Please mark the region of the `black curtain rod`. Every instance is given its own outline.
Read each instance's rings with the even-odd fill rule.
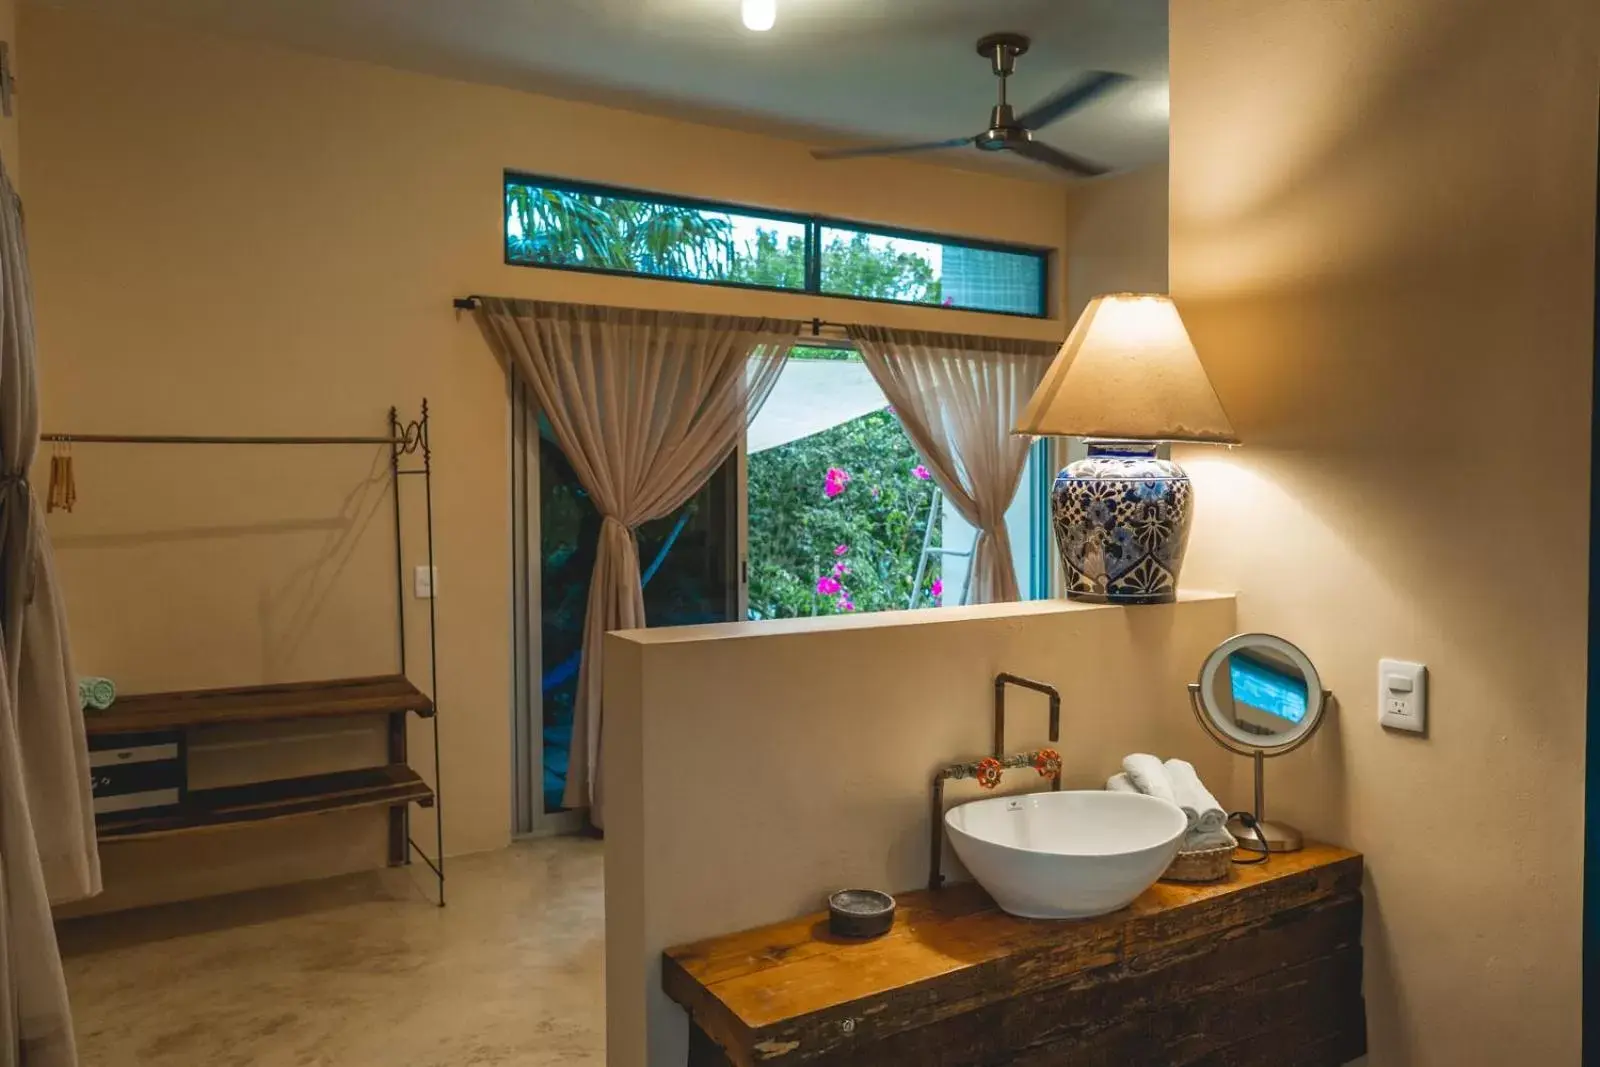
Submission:
[[[40,441],[57,443],[102,444],[107,443],[181,445],[205,444],[210,445],[402,445],[409,443],[404,437],[382,436],[223,436],[199,435],[142,435],[45,433],[40,435]]]
[[[208,445],[266,445],[307,446],[330,445],[387,445],[399,449],[399,454],[410,454],[420,448],[426,457],[429,416],[429,401],[424,397],[421,402],[419,418],[413,421],[401,421],[394,407],[389,408],[390,433],[386,435],[373,434],[355,435],[258,435],[122,434],[49,432],[38,435],[42,442],[72,444]]]
[[[848,324],[814,318],[803,322],[801,331],[802,335],[809,330],[810,337],[821,337],[821,330],[825,327],[840,329],[847,329]],[[452,304],[453,308],[460,311],[469,311],[476,310],[482,298],[476,294],[453,299]]]

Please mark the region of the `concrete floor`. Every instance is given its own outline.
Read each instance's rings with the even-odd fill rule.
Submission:
[[[430,872],[420,866],[63,923],[61,939],[83,1067],[426,1067],[600,1065],[604,1059],[602,846],[598,841],[565,838],[518,844],[504,851],[451,860],[448,870],[449,907],[432,907]]]

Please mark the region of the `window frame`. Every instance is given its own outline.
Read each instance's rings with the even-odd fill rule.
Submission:
[[[503,264],[511,267],[563,271],[835,299],[1027,319],[1049,319],[1051,315],[1051,283],[1055,259],[1053,247],[1012,244],[823,215],[792,212],[708,199],[506,169],[503,173],[500,198]],[[581,264],[535,263],[512,258],[506,191],[515,183],[586,195],[611,197],[721,213],[737,214],[777,223],[798,224],[804,227],[805,266],[803,287],[793,288],[727,280],[660,274]],[[822,262],[820,235],[823,227],[857,231],[872,237],[917,241],[974,250],[1032,257],[1040,263],[1039,312],[995,310],[831,292],[821,288]]]

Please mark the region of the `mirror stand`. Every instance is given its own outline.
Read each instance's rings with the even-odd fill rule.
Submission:
[[[1217,729],[1206,710],[1200,684],[1190,682],[1188,686],[1192,708],[1200,725],[1219,745],[1236,754],[1251,757],[1254,765],[1253,813],[1256,824],[1255,830],[1245,827],[1236,819],[1230,819],[1228,829],[1243,850],[1263,852],[1263,841],[1269,853],[1299,851],[1303,846],[1303,836],[1299,830],[1287,824],[1267,820],[1264,816],[1264,763],[1266,757],[1282,755],[1306,743],[1316,732],[1324,718],[1331,692],[1323,689],[1311,727],[1288,745],[1271,749],[1248,746]]]

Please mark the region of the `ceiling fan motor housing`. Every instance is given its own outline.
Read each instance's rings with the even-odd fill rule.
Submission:
[[[974,143],[978,148],[987,151],[1000,151],[1014,148],[1018,144],[1032,141],[1032,134],[1028,130],[1016,125],[1010,105],[1002,105],[995,108],[992,113],[990,128],[974,137]]]

